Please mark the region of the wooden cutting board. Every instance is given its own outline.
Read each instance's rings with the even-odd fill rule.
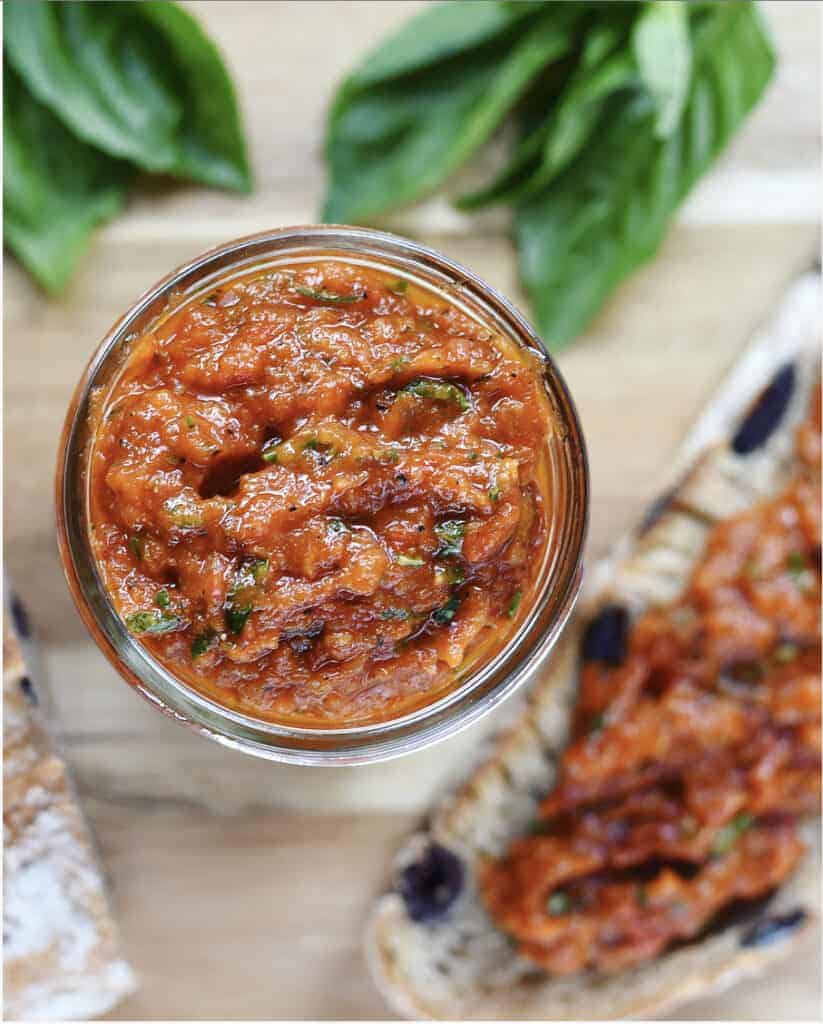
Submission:
[[[316,217],[324,182],[320,155],[324,112],[333,87],[354,59],[420,4],[391,2],[189,3],[218,42],[235,76],[246,120],[258,187],[248,199],[190,187],[153,186],[101,233],[65,297],[47,302],[10,259],[5,273],[5,520],[7,565],[34,621],[61,734],[110,874],[126,952],[141,978],[141,988],[114,1016],[145,1019],[380,1018],[388,1014],[366,973],[360,953],[360,927],[370,901],[385,880],[392,850],[433,794],[493,723],[483,723],[440,748],[375,768],[322,771],[271,765],[224,750],[167,721],[131,694],[92,645],[67,596],[56,553],[51,497],[55,447],[68,399],[85,361],[111,322],[147,287],[174,265],[227,238]],[[593,500],[589,553],[593,558],[640,513],[663,466],[715,384],[794,275],[811,262],[818,244],[820,5],[779,0],[765,4],[782,55],[779,74],[766,99],[712,174],[689,200],[656,261],[624,286],[590,330],[559,359],[579,406],[590,448]],[[679,1016],[691,1019],[805,1019],[819,1014],[819,960],[814,939],[780,974],[684,1009]],[[432,215],[421,238],[474,268],[521,305],[511,249],[493,218],[467,233],[464,223]]]

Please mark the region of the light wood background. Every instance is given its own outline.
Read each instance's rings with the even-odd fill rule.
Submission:
[[[169,1019],[380,1018],[389,1014],[370,982],[360,952],[361,925],[372,899],[385,882],[393,849],[491,723],[486,722],[433,751],[374,768],[323,771],[275,766],[224,750],[167,721],[131,694],[93,646],[72,606],[58,565],[51,499],[56,440],[69,396],[86,360],[107,328],[141,291],[171,268],[215,243],[265,228],[315,219],[323,188],[321,146],[324,112],[334,85],[357,56],[419,5],[405,2],[210,3],[189,4],[219,44],[238,83],[258,185],[249,199],[188,187],[154,186],[133,200],[124,215],[100,232],[80,272],[62,300],[47,301],[10,259],[5,272],[5,545],[7,566],[33,617],[59,730],[109,873],[126,953],[140,976],[141,989],[120,1007],[115,1017]],[[586,336],[559,358],[580,409],[590,448],[593,494],[589,557],[594,558],[639,514],[682,434],[752,331],[777,302],[789,278],[810,264],[818,249],[820,14],[818,3],[777,1],[765,4],[781,53],[779,73],[766,99],[708,179],[689,200],[656,261],[622,288]],[[812,1018],[819,1014],[819,970],[814,942],[778,975],[683,1009],[684,1018]],[[432,204],[398,224],[472,267],[521,304],[510,247],[494,217],[471,224]]]

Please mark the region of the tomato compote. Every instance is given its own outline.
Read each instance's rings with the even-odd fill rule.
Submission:
[[[176,677],[225,706],[264,719],[327,727],[387,720],[429,703],[505,647],[530,605],[546,556],[552,493],[547,450],[553,422],[543,380],[543,357],[486,327],[441,295],[380,269],[327,258],[234,278],[170,311],[153,329],[133,341],[117,382],[95,416],[91,476],[91,518],[96,559],[109,595],[128,628]]]

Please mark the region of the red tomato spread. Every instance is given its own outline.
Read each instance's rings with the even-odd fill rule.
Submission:
[[[173,311],[132,344],[120,376],[97,419],[91,470],[91,517],[96,558],[107,589],[125,624],[175,676],[222,704],[257,717],[327,727],[390,719],[435,699],[506,645],[528,608],[546,557],[550,495],[548,448],[551,420],[541,356],[492,331],[443,297],[379,269],[328,259],[234,279]]]
[[[562,761],[558,785],[542,805],[535,833],[515,842],[504,859],[489,864],[482,879],[482,896],[498,924],[515,939],[521,952],[553,974],[569,974],[589,968],[609,973],[651,958],[670,944],[698,935],[724,907],[769,893],[796,867],[805,849],[796,829],[799,816],[818,812],[820,796],[820,404],[797,436],[798,472],[784,493],[714,527],[703,556],[683,596],[670,607],[647,612],[632,626],[625,656],[617,666],[591,660],[584,665],[572,741]]]

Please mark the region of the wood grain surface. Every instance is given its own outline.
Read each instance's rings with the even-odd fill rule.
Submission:
[[[74,383],[101,336],[122,311],[168,269],[222,240],[284,224],[314,221],[324,187],[321,146],[324,112],[333,87],[355,58],[420,4],[400,2],[320,3],[212,2],[189,4],[218,42],[236,78],[250,141],[258,188],[248,199],[164,182],[141,190],[120,218],[102,230],[64,298],[48,302],[10,259],[4,282],[5,384],[5,553],[7,569],[31,612],[60,733],[99,841],[130,960],[141,977],[141,988],[115,1014],[122,1019],[379,1019],[388,1013],[371,984],[360,953],[360,928],[370,900],[386,881],[393,847],[494,722],[488,720],[439,748],[379,767],[323,771],[271,765],[224,750],[167,721],[130,693],[93,646],[72,606],[58,566],[52,506],[52,478],[59,430]],[[589,558],[595,558],[639,514],[682,434],[755,327],[769,314],[790,278],[811,263],[818,250],[820,4],[775,1],[765,5],[781,54],[780,72],[767,97],[713,172],[689,200],[657,259],[622,288],[586,335],[558,360],[579,406],[590,450],[593,487]],[[694,1019],[803,1019],[819,1016],[819,956],[814,940],[781,974],[685,1008],[678,1016]],[[510,245],[496,217],[468,222],[434,203],[392,222],[475,269],[522,306]]]

